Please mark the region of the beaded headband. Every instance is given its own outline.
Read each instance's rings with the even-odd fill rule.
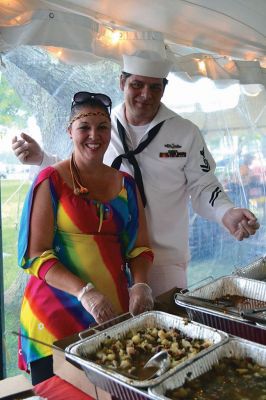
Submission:
[[[81,113],[76,115],[69,121],[68,126],[69,127],[77,120],[84,117],[91,116],[95,116],[100,115],[106,117],[110,120],[110,116],[106,113],[105,112],[97,111],[98,112],[93,112]]]

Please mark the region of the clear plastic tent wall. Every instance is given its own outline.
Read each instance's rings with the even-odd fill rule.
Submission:
[[[172,75],[163,100],[170,107],[199,126],[217,163],[217,175],[223,184],[226,190],[237,206],[251,208],[257,214],[262,226],[255,238],[251,238],[240,243],[236,241],[226,232],[216,224],[204,220],[195,214],[192,209],[190,222],[192,259],[189,274],[192,283],[209,274],[215,276],[231,272],[235,267],[243,265],[264,253],[265,223],[265,178],[266,140],[265,131],[266,123],[265,90],[262,85],[251,85],[241,86],[237,81],[218,81],[214,83],[207,79],[197,79],[189,83]],[[7,53],[3,58],[4,66],[1,71],[19,95],[31,109],[41,133],[41,140],[45,150],[62,158],[69,156],[71,149],[71,144],[66,132],[66,125],[72,96],[76,91],[83,90],[106,93],[112,98],[114,106],[122,100],[122,94],[119,89],[119,66],[111,61],[96,61],[86,66],[65,64],[39,47],[22,46]],[[208,267],[204,266],[208,259]]]

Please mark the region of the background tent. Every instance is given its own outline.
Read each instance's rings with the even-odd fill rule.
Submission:
[[[81,90],[104,92],[111,96],[115,106],[122,98],[118,85],[122,54],[149,47],[168,56],[172,62],[172,72],[164,100],[166,104],[199,126],[217,162],[217,173],[231,196],[235,199],[238,205],[252,207],[259,217],[261,228],[257,236],[241,243],[232,240],[230,236],[216,224],[205,221],[191,211],[190,225],[192,258],[189,271],[191,283],[196,283],[209,274],[214,276],[229,273],[236,267],[243,265],[264,253],[266,249],[265,177],[266,173],[266,23],[266,0],[107,0],[0,0],[0,78],[6,79],[27,106],[35,121],[34,127],[27,125],[25,129],[42,143],[45,149],[64,158],[70,149],[65,130],[70,101],[75,92]],[[16,265],[16,243],[19,215],[26,190],[24,180],[13,193],[2,193],[1,200],[4,241],[3,252],[0,245],[0,280],[4,290],[0,290],[0,325],[3,334],[3,304],[5,300],[5,322],[7,329],[17,329],[20,295],[24,285]],[[17,339],[9,335],[4,350],[12,356],[4,358],[0,331],[0,378],[3,373],[2,367],[7,363],[8,374],[17,374],[14,353]],[[11,158],[10,142],[14,130],[0,126],[0,168],[5,156]],[[247,154],[253,157],[252,173],[253,185],[246,185],[241,174],[241,168]],[[1,277],[1,252],[4,260],[4,285]],[[11,226],[7,236],[5,224]]]

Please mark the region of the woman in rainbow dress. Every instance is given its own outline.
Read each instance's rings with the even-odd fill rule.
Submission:
[[[93,323],[101,323],[127,311],[136,314],[152,309],[153,301],[151,289],[147,284],[147,275],[152,264],[153,256],[149,243],[143,207],[134,179],[126,173],[121,172],[103,164],[103,157],[111,138],[111,99],[107,96],[99,93],[79,92],[74,95],[68,127],[68,134],[73,143],[73,152],[71,158],[60,162],[41,171],[35,180],[26,198],[21,219],[19,237],[19,264],[30,276],[24,295],[21,310],[19,348],[19,367],[31,373],[31,378],[34,385],[52,376],[52,357],[50,348],[27,338],[32,338],[50,344],[57,340],[88,328]]]

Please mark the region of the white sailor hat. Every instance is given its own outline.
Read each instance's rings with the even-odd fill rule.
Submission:
[[[160,54],[154,51],[142,50],[138,51],[131,55],[123,55],[123,71],[131,74],[150,77],[159,78],[166,78],[170,70],[171,66],[171,62],[167,58],[163,58]]]

